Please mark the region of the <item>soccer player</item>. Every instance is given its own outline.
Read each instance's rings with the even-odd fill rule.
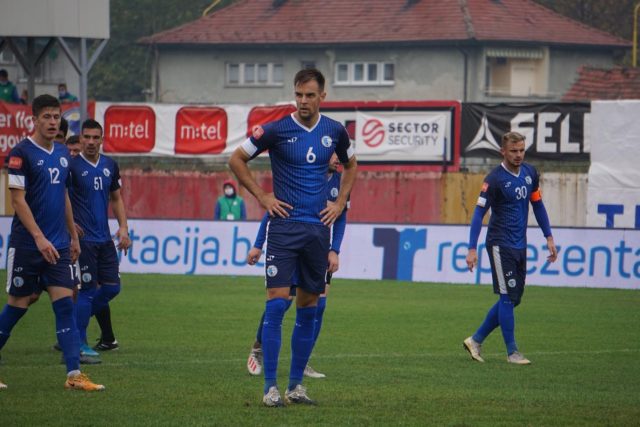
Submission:
[[[91,316],[109,309],[109,301],[116,297],[120,291],[119,262],[115,246],[111,236],[108,221],[108,207],[110,202],[119,226],[115,236],[118,241],[118,249],[124,250],[125,254],[131,245],[124,203],[120,191],[121,184],[118,165],[112,158],[99,154],[103,136],[102,126],[96,120],[88,119],[82,124],[80,137],[81,153],[71,161],[71,188],[70,195],[75,221],[85,233],[80,239],[81,253],[79,260],[82,284],[77,303],[77,319],[81,342],[81,350],[83,354],[94,357],[100,356],[97,352],[89,347],[87,343],[86,330]],[[109,314],[107,326],[101,323],[102,335],[97,348],[104,350],[118,349],[118,344],[113,334]]]
[[[66,139],[65,145],[67,146],[71,157],[74,158],[80,154],[81,148],[80,140],[79,136],[75,135],[73,135]]]
[[[339,269],[339,253],[346,225],[346,215],[349,207],[347,203],[347,207],[333,225],[331,243],[328,260],[327,274],[325,292],[320,295],[315,318],[314,335],[314,346],[317,341],[322,325],[324,312],[326,308],[326,300],[332,275]],[[264,316],[263,312],[257,332],[256,337],[247,362],[247,369],[251,375],[260,375],[262,371],[262,335]],[[334,203],[339,192],[341,175],[337,170],[340,164],[337,155],[334,153],[329,164],[327,188],[327,199]],[[260,258],[266,237],[266,231],[269,215],[265,214],[259,228],[254,245],[249,251],[247,259],[248,264],[255,265]],[[315,378],[324,378],[326,375],[316,371],[308,363],[304,370],[304,376]],[[288,310],[295,292],[295,288],[293,286],[286,310]]]
[[[557,251],[552,234],[548,216],[541,197],[538,171],[531,165],[523,162],[525,153],[525,137],[517,132],[509,132],[502,136],[501,152],[503,156],[503,162],[488,174],[484,181],[471,223],[469,246],[466,262],[471,272],[477,264],[477,243],[484,215],[490,207],[492,212],[489,223],[486,239],[486,246],[490,261],[494,292],[499,295],[499,299],[490,309],[484,321],[475,334],[465,339],[462,344],[474,361],[485,362],[481,355],[481,345],[487,336],[496,328],[500,326],[507,351],[507,362],[526,366],[531,362],[518,351],[514,331],[515,327],[514,308],[520,304],[525,285],[526,269],[526,235],[529,207],[531,203],[535,217],[546,238],[549,252],[548,261],[553,263],[557,258]]]
[[[313,348],[314,325],[319,295],[324,292],[330,241],[330,227],[343,212],[356,177],[357,163],[346,129],[339,123],[320,114],[319,108],[326,95],[324,91],[325,77],[316,69],[306,69],[298,72],[293,80],[297,110],[293,114],[275,122],[253,128],[251,137],[235,150],[228,164],[240,182],[256,198],[271,217],[267,234],[266,277],[267,297],[262,339],[265,384],[263,402],[267,406],[284,406],[276,383],[278,358],[280,349],[282,321],[286,308],[294,273],[298,273],[299,280],[296,299],[296,319],[291,340],[292,355],[288,389],[285,394],[286,402],[313,404],[302,384],[303,372]],[[273,180],[274,193],[267,193],[257,184],[248,167],[247,163],[265,150],[269,151]],[[335,151],[344,167],[341,187],[335,203],[328,203],[326,193],[326,175],[330,159]]]
[[[91,391],[104,390],[104,385],[95,384],[85,375],[80,372],[79,364],[80,344],[78,331],[73,314],[73,265],[80,252],[78,236],[73,223],[73,215],[67,191],[70,159],[67,148],[53,142],[59,128],[61,110],[59,100],[49,95],[40,95],[33,100],[32,106],[34,129],[32,136],[22,141],[8,155],[9,183],[12,205],[15,209],[8,252],[7,273],[8,301],[0,315],[0,350],[4,347],[14,326],[27,311],[30,297],[39,287],[46,288],[51,299],[56,321],[56,334],[65,359],[67,374],[65,388]]]

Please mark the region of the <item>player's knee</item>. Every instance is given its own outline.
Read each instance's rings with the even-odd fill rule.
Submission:
[[[73,302],[71,297],[64,297],[57,300],[52,303],[53,310],[56,315],[63,317],[72,316],[74,309]]]

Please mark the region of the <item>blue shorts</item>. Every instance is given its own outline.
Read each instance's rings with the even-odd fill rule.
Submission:
[[[72,289],[74,286],[74,268],[71,262],[69,248],[57,249],[60,256],[56,264],[52,264],[48,263],[37,249],[28,249],[9,247],[7,257],[7,293],[13,296],[20,297],[28,296],[34,293],[40,293],[49,286],[57,286]]]
[[[299,288],[311,293],[320,295],[324,292],[330,242],[330,228],[320,224],[314,224],[273,219],[269,222],[266,241],[267,245],[265,266],[266,278],[266,284],[267,288],[288,287],[293,285],[297,271],[297,284]]]
[[[111,284],[120,284],[119,267],[119,262],[114,242],[111,240],[104,242],[87,242],[80,240],[81,252],[79,259],[81,277],[83,289],[88,289],[104,283]]]
[[[494,293],[499,294],[508,295],[515,307],[520,303],[524,291],[526,275],[526,249],[517,249],[499,246],[487,246],[491,266],[493,282]]]
[[[295,275],[294,282],[290,289],[290,296],[296,296],[296,289],[298,285],[297,284],[298,282],[297,275]],[[327,271],[326,273],[326,277],[325,281],[326,285],[330,285],[332,274],[331,272]]]

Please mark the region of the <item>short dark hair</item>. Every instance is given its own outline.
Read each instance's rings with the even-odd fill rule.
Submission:
[[[61,119],[59,129],[65,138],[67,134],[69,125],[68,121],[63,117],[61,117]]]
[[[66,89],[67,88],[67,84],[65,83],[59,83],[58,86],[58,88],[63,87]]]
[[[65,141],[65,145],[72,145],[80,143],[80,139],[78,135],[72,135]]]
[[[6,69],[0,69],[0,77],[8,78],[8,73]]]
[[[308,69],[303,69],[297,72],[294,78],[294,86],[308,82],[314,80],[317,82],[320,90],[322,93],[324,90],[325,82],[325,78],[322,73],[318,70],[314,68],[306,68]]]
[[[511,142],[513,143],[523,141],[525,141],[525,136],[517,132],[507,132],[502,136],[501,147],[505,147],[507,143]]]
[[[60,103],[58,99],[48,94],[44,94],[38,96],[33,99],[32,104],[32,114],[37,117],[43,109],[48,108],[56,108],[61,109]]]
[[[99,122],[93,119],[86,119],[82,124],[81,128],[81,132],[85,130],[86,129],[99,129],[102,135],[103,129]]]

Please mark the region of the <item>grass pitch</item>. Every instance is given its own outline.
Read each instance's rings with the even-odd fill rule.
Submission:
[[[460,343],[477,328],[496,298],[488,287],[381,281],[357,281],[336,279],[329,296],[324,326],[310,364],[327,375],[326,379],[304,379],[311,396],[319,401],[318,407],[262,408],[262,379],[248,375],[244,364],[265,302],[261,278],[198,276],[124,275],[122,294],[111,304],[114,326],[121,350],[103,355],[103,364],[83,369],[96,381],[106,385],[107,391],[93,394],[63,390],[64,368],[60,363],[60,354],[51,350],[54,340],[54,318],[46,296],[30,310],[14,330],[2,354],[0,377],[10,388],[0,393],[0,425],[209,425],[234,426],[307,425],[487,425],[637,425],[640,418],[640,291],[529,287],[516,314],[516,335],[521,351],[534,362],[531,366],[508,366],[500,332],[495,330],[482,347],[486,364],[472,362]],[[289,338],[294,316],[292,308],[285,317],[279,379],[281,389],[286,388],[289,365]],[[92,320],[89,337],[98,337],[98,327]]]

